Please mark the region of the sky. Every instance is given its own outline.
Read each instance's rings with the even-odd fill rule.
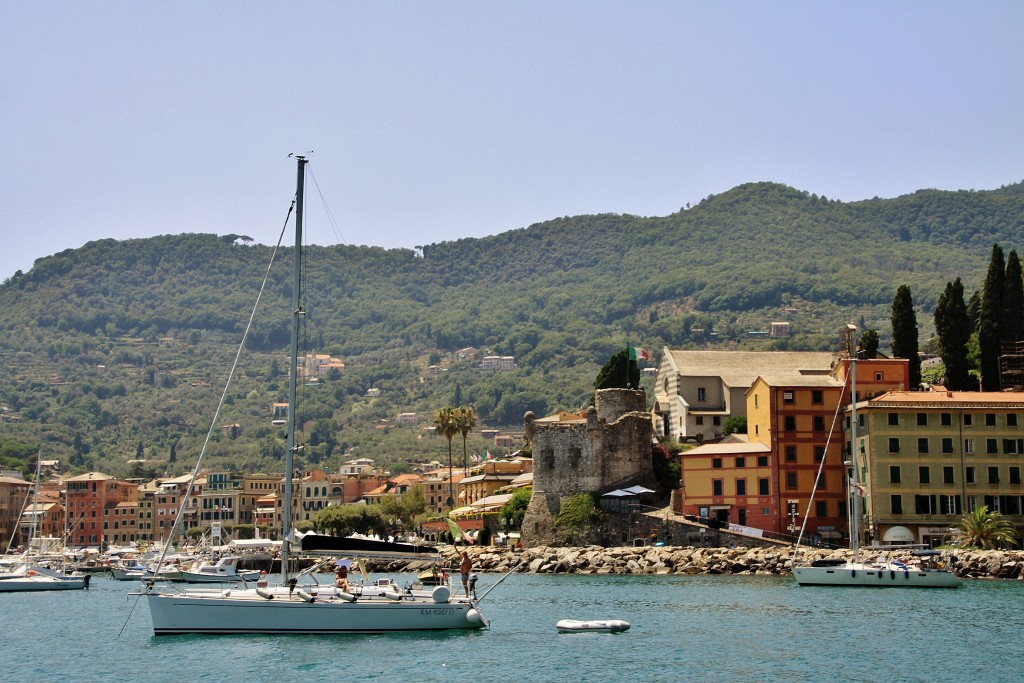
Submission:
[[[1024,180],[1023,3],[1012,0],[841,2],[522,0],[511,2],[175,0],[7,2],[0,28],[0,282],[41,258],[101,238],[127,239],[190,232],[248,235],[261,244],[276,243],[295,187],[295,163],[288,154],[311,152],[307,241],[318,244],[361,244],[395,248],[497,234],[563,216],[605,213],[663,216],[746,182],[773,181],[841,201],[895,197],[925,188],[986,190]]]

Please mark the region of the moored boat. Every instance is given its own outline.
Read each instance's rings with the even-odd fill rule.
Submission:
[[[298,431],[296,401],[299,323],[304,313],[301,293],[302,259],[303,192],[306,157],[298,156],[298,175],[295,199],[295,240],[292,294],[291,342],[290,346],[284,487],[280,585],[271,587],[261,580],[255,586],[217,590],[194,589],[176,592],[147,579],[145,591],[155,635],[192,634],[295,634],[374,633],[435,630],[475,630],[489,626],[473,599],[453,599],[449,588],[439,585],[428,595],[386,587],[366,591],[319,585],[312,570],[290,579],[290,545],[294,542],[291,519],[295,452],[302,448],[296,437]],[[403,544],[308,535],[301,539],[302,553],[354,557],[403,557],[432,560],[439,558],[435,548]],[[191,492],[205,449],[200,454],[185,496]],[[173,539],[181,517],[181,510],[170,535]]]

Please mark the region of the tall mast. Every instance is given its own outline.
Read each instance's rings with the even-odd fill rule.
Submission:
[[[295,236],[293,270],[292,311],[289,369],[287,433],[287,443],[285,457],[285,479],[284,488],[281,563],[282,582],[287,584],[289,568],[289,553],[292,507],[293,458],[296,447],[297,415],[296,406],[298,343],[299,325],[302,312],[300,307],[301,295],[301,264],[303,217],[304,179],[304,170],[307,160],[305,156],[297,155],[297,178],[295,224]]]
[[[850,527],[850,540],[855,562],[859,562],[860,542],[860,518],[858,461],[857,456],[857,430],[858,426],[857,417],[856,352],[851,357],[851,471],[851,487],[852,505]]]

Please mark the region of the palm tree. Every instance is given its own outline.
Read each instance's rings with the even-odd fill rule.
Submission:
[[[1012,545],[1017,536],[1016,532],[1012,523],[997,512],[990,512],[988,506],[982,505],[971,512],[965,513],[959,526],[962,533],[962,546],[969,547],[991,549]]]
[[[457,422],[457,411],[449,405],[437,411],[434,416],[434,424],[435,432],[446,437],[448,444],[449,476],[448,485],[448,495],[447,506],[451,509],[454,505],[454,501],[452,485],[453,474],[452,473],[452,453],[451,444],[453,436],[460,431]]]
[[[464,469],[468,470],[467,439],[468,433],[474,429],[477,423],[477,417],[472,407],[460,407],[455,410],[457,417],[457,422],[458,430],[461,434],[463,439],[464,463]]]

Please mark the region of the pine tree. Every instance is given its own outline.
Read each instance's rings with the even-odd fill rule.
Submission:
[[[954,282],[948,283],[936,306],[934,317],[936,330],[939,342],[939,353],[942,358],[945,368],[947,388],[953,390],[967,390],[971,388],[967,350],[967,344],[972,332],[972,327],[963,298],[964,289],[961,279],[957,278]]]
[[[980,355],[981,387],[982,391],[998,391],[1001,385],[999,363],[999,358],[1001,351],[1001,325],[1003,313],[1005,266],[1002,248],[997,244],[993,246],[992,255],[982,293],[978,328]]]
[[[901,285],[897,290],[892,306],[891,322],[892,326],[892,352],[894,357],[908,359],[909,363],[910,379],[911,388],[917,388],[921,382],[921,363],[918,351],[918,332],[915,313],[913,307],[911,292],[907,285]]]
[[[1011,250],[1008,255],[1004,281],[1003,310],[1001,325],[1001,340],[1004,342],[1024,340],[1024,280],[1022,276],[1021,265],[1015,250]]]

